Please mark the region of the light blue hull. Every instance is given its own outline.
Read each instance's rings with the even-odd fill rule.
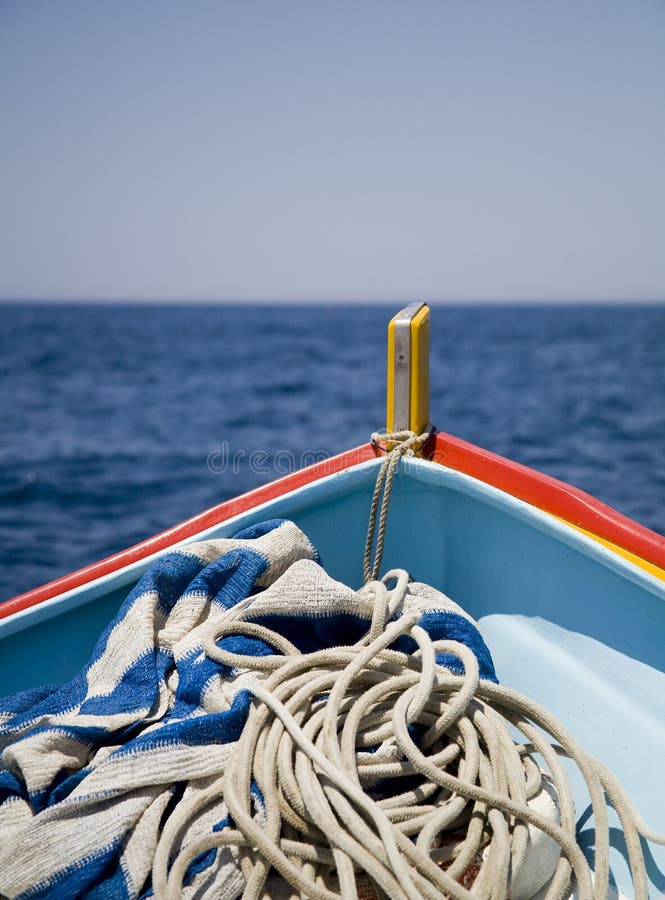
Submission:
[[[547,514],[463,474],[420,460],[402,460],[393,493],[383,568],[405,567],[416,580],[431,583],[466,608],[478,621],[492,653],[500,682],[522,691],[548,707],[588,749],[618,775],[649,825],[665,832],[665,584]],[[140,563],[0,622],[0,695],[45,682],[65,680],[85,663],[94,641],[149,563]],[[327,571],[335,578],[357,587],[362,582],[362,553],[377,462],[366,463],[297,490],[202,533],[206,537],[227,536],[261,519],[280,517],[293,519],[317,546]],[[655,847],[648,863],[654,898],[665,893],[665,849]],[[613,850],[612,869],[619,889],[631,896],[620,845]],[[581,842],[592,840],[592,830],[586,822]]]

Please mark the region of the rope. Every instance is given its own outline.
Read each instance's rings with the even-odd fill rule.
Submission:
[[[372,433],[371,440],[374,445],[380,447],[394,446],[386,450],[386,455],[378,473],[372,498],[367,535],[365,545],[363,566],[365,583],[377,580],[379,576],[383,554],[388,511],[396,467],[402,456],[414,456],[417,450],[421,448],[431,435],[431,426],[428,430],[420,435],[408,430],[391,433]],[[372,551],[378,515],[379,526],[373,563],[372,561]]]
[[[367,633],[355,644],[301,654],[287,639],[244,619],[251,610],[229,611],[241,618],[211,627],[203,641],[206,655],[221,664],[248,671],[243,685],[254,697],[236,748],[207,788],[180,802],[166,822],[153,861],[153,887],[157,898],[181,898],[189,866],[203,853],[227,847],[237,857],[245,880],[243,900],[271,896],[276,877],[289,886],[283,896],[328,900],[385,895],[396,900],[507,898],[529,865],[529,834],[537,828],[559,847],[547,900],[568,896],[573,878],[580,900],[605,900],[608,894],[609,832],[605,794],[619,816],[626,842],[636,899],[647,900],[647,879],[640,835],[665,845],[665,838],[644,825],[611,772],[589,755],[543,707],[519,693],[479,678],[477,658],[463,643],[432,639],[419,623],[421,611],[405,608],[409,576],[398,570],[371,584],[374,614]],[[595,826],[595,877],[576,841],[576,814],[560,755],[574,761],[589,791]],[[185,846],[181,844],[183,833],[222,796],[232,824]],[[217,647],[218,638],[232,634],[261,637],[280,653],[262,657],[240,655]],[[549,789],[557,794],[558,821],[540,812],[537,800]],[[457,656],[465,674],[456,676],[436,661],[441,653]],[[397,638],[413,639],[418,649],[410,655],[393,649]],[[258,815],[254,798],[257,786],[263,799],[263,812]],[[522,736],[517,743],[510,734],[513,728]]]

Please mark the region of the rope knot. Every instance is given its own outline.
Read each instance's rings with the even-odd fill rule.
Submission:
[[[427,426],[427,430],[423,433],[419,435],[412,431],[408,430],[387,433],[375,432],[371,434],[371,442],[374,447],[389,455],[396,452],[400,455],[414,456],[418,450],[420,450],[432,434],[432,426]]]

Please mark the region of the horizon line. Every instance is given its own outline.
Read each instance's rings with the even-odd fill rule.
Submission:
[[[392,306],[421,300],[431,306],[639,306],[665,305],[665,297],[612,298],[600,297],[565,298],[555,297],[523,298],[500,297],[496,298],[479,297],[467,298],[422,298],[415,295],[410,297],[354,298],[268,298],[254,297],[241,299],[224,297],[217,298],[203,297],[85,297],[45,296],[25,297],[0,297],[0,305],[76,305],[83,306],[106,305],[147,306],[153,305],[174,306],[215,306],[280,306]]]

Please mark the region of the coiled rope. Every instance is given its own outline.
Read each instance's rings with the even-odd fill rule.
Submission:
[[[577,743],[564,727],[540,705],[511,689],[480,679],[476,656],[461,642],[433,640],[419,623],[421,611],[404,608],[410,578],[397,569],[364,588],[374,595],[370,629],[357,643],[303,654],[281,634],[247,620],[252,606],[229,610],[229,622],[212,628],[203,641],[206,655],[221,664],[249,674],[243,685],[255,698],[236,748],[207,787],[174,809],[163,829],[154,857],[153,886],[157,898],[180,898],[190,865],[203,853],[228,847],[239,862],[245,881],[243,900],[267,896],[306,897],[312,900],[386,896],[395,900],[465,900],[474,896],[495,900],[530,896],[550,878],[546,900],[568,897],[573,878],[579,900],[607,900],[609,876],[609,826],[605,796],[617,812],[623,831],[636,899],[648,900],[648,884],[640,836],[664,845],[665,838],[644,824],[615,777]],[[373,576],[380,566],[387,510],[397,460],[423,443],[429,435],[400,434],[372,436],[397,443],[381,467],[373,499],[365,556],[365,576]],[[576,840],[576,817],[571,790],[559,756],[573,760],[586,783],[595,824],[595,870],[593,874]],[[546,835],[556,848],[555,862],[534,888],[524,877],[534,830]],[[229,811],[229,825],[205,837],[183,844],[188,827],[222,796]],[[222,650],[216,643],[228,634],[260,639],[275,649],[274,655],[253,657]],[[544,815],[535,801],[545,792],[555,794],[558,816]],[[437,654],[455,655],[465,672],[457,676],[437,661]],[[392,649],[400,636],[410,636],[419,648],[411,655]],[[375,560],[371,564],[371,548],[383,488]],[[263,811],[258,815],[254,796],[257,787],[263,799]],[[273,893],[276,878],[283,888]]]
[[[606,899],[609,867],[609,831],[604,792],[617,812],[624,832],[636,898],[647,900],[647,880],[640,835],[663,844],[665,839],[644,825],[619,784],[603,765],[591,757],[544,708],[511,689],[479,679],[476,656],[460,642],[431,640],[414,610],[400,615],[409,583],[405,572],[395,571],[371,585],[375,600],[370,630],[356,645],[301,654],[289,641],[266,628],[241,619],[211,632],[204,643],[207,655],[221,664],[252,672],[256,678],[245,685],[255,699],[235,751],[209,787],[175,809],[164,828],[154,859],[153,884],[157,897],[180,898],[187,869],[200,854],[215,848],[234,847],[246,881],[243,900],[262,897],[272,869],[291,887],[291,896],[325,900],[366,896],[368,882],[394,900],[507,898],[525,863],[529,824],[547,834],[561,849],[547,899],[566,897],[574,873],[580,900]],[[595,880],[576,840],[574,803],[558,754],[572,758],[585,780],[596,820]],[[174,852],[179,835],[222,794],[234,824]],[[221,650],[215,642],[228,633],[261,638],[275,647],[275,656],[244,656]],[[552,821],[528,804],[551,782],[558,798],[560,822]],[[464,666],[464,676],[456,676],[436,662],[437,653],[454,654]],[[419,648],[411,656],[389,648],[400,635],[410,635]],[[252,784],[258,786],[266,805],[263,823],[253,813]],[[512,724],[525,740],[517,744],[508,731]],[[472,890],[462,883],[472,875]]]

